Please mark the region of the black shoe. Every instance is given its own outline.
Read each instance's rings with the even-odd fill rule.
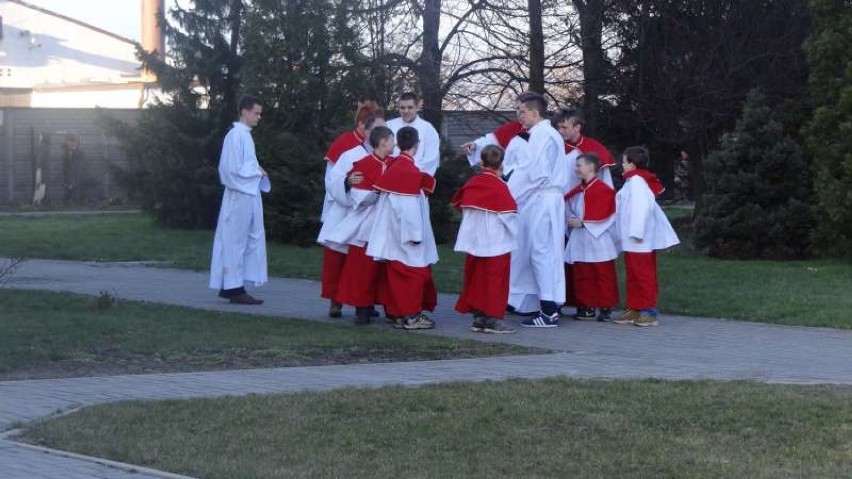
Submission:
[[[612,320],[611,315],[611,308],[600,308],[600,312],[597,317],[595,321],[602,322],[609,322]]]
[[[595,319],[595,308],[577,307],[577,311],[573,318],[573,319],[578,320],[586,320]]]
[[[331,318],[342,318],[342,304],[332,301],[330,303],[328,315]]]
[[[256,305],[263,304],[264,301],[253,297],[247,293],[244,293],[233,297],[232,296],[229,300],[231,304]]]
[[[369,308],[365,308],[358,307],[356,310],[356,316],[353,324],[360,325],[365,325],[370,324],[371,320],[371,316]]]
[[[380,316],[380,313],[374,308],[376,307],[371,307],[370,310],[370,316],[371,318],[375,318]]]

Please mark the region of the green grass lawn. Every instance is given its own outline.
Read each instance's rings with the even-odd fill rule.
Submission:
[[[554,379],[479,383],[458,383],[416,388],[352,389],[327,392],[180,401],[128,402],[91,407],[74,414],[35,423],[22,436],[26,442],[207,478],[481,477],[626,478],[757,478],[852,477],[852,391],[848,388],[776,386],[748,383],[630,381],[585,381]]]
[[[852,295],[847,294],[852,282],[852,263],[828,260],[774,262],[770,261],[727,261],[708,258],[695,253],[687,244],[659,254],[660,306],[663,312],[712,317],[720,317],[786,324],[852,328]],[[177,267],[203,270],[208,268],[213,232],[159,229],[144,215],[104,215],[80,217],[0,217],[0,255],[83,260],[148,260],[171,261]],[[269,269],[271,275],[310,279],[318,279],[322,253],[319,247],[302,248],[278,243],[268,243]],[[459,292],[464,256],[452,252],[452,245],[440,245],[439,251],[441,259],[433,270],[439,289],[445,292]],[[623,269],[620,265],[620,277],[623,282]]]
[[[0,380],[228,369],[457,358],[543,352],[544,350],[510,345],[463,340],[371,328],[355,328],[348,324],[330,324],[291,319],[204,311],[179,307],[120,301],[107,308],[98,308],[98,299],[74,294],[6,289],[0,291]]]

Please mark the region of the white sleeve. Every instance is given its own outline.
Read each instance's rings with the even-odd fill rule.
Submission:
[[[629,215],[627,236],[639,240],[644,240],[645,227],[649,216],[652,210],[653,194],[645,188],[642,188],[641,180],[634,179],[629,181],[630,193],[630,210],[626,213]]]
[[[434,177],[440,162],[440,138],[437,132],[432,125],[427,122],[427,135],[422,144],[425,149],[423,153],[422,164],[418,166],[421,171],[426,173]]]
[[[485,135],[473,141],[473,148],[467,158],[471,167],[474,167],[480,163],[481,152],[484,147],[490,145],[498,145],[497,139],[492,132]]]
[[[351,206],[351,198],[345,188],[345,178],[352,166],[353,162],[349,160],[348,156],[345,155],[340,157],[331,170],[326,176],[325,187],[328,193],[334,201],[344,206]]]
[[[602,235],[608,231],[615,221],[615,215],[611,215],[608,219],[598,222],[584,222],[584,226],[591,235],[596,239],[600,238]]]

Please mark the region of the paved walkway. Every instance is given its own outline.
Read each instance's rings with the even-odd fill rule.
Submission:
[[[432,317],[439,323],[435,331],[402,334],[433,334],[552,348],[557,354],[441,361],[284,368],[236,371],[0,382],[0,430],[68,408],[132,398],[152,399],[196,397],[333,389],[343,387],[379,387],[389,385],[414,385],[450,381],[566,376],[582,378],[745,379],[775,383],[852,385],[852,331],[778,326],[745,322],[666,316],[660,328],[645,329],[592,322],[568,322],[561,328],[542,330],[520,330],[515,335],[482,335],[467,331],[469,320],[452,312],[455,295],[440,295],[439,308]],[[11,281],[10,287],[67,291],[95,295],[106,289],[122,299],[142,300],[216,310],[331,321],[325,318],[326,303],[319,300],[317,282],[276,278],[256,293],[267,301],[260,307],[234,306],[216,298],[214,292],[206,288],[206,273],[146,267],[137,263],[107,264],[33,260],[24,263]],[[53,463],[53,456],[36,453],[0,440],[0,465],[13,464],[27,473],[20,477],[41,478],[64,477],[126,477],[114,468],[87,475],[61,475],[64,466]]]

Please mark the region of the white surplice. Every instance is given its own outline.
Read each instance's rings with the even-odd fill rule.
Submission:
[[[428,174],[434,177],[440,162],[440,138],[438,133],[432,124],[416,115],[414,120],[408,124],[400,117],[396,118],[387,122],[387,127],[393,131],[395,137],[399,130],[403,127],[407,126],[414,127],[418,132],[419,138],[419,142],[416,153],[413,158],[416,165],[420,171]],[[399,147],[394,147],[393,156],[399,156],[400,152]]]
[[[516,236],[517,232],[517,212],[496,212],[467,207],[462,209],[462,219],[453,251],[466,253],[478,257],[495,257],[514,251],[517,246]]]
[[[566,290],[563,262],[565,230],[564,226],[565,210],[564,196],[569,182],[568,162],[564,150],[564,141],[548,120],[544,119],[531,128],[527,154],[522,156],[522,162],[515,169],[508,182],[509,189],[518,203],[518,246],[512,255],[509,304],[519,311],[528,312],[540,310],[540,301],[552,301],[558,304],[564,303]]]
[[[410,267],[423,267],[436,263],[439,258],[429,215],[428,200],[421,191],[418,195],[406,195],[390,193],[382,193],[375,208],[374,221],[368,242],[366,254],[377,260],[387,260],[398,261]]]
[[[569,241],[565,249],[564,259],[565,263],[585,262],[589,263],[610,261],[616,259],[618,254],[613,233],[616,215],[612,215],[603,221],[584,221],[583,228],[571,228]],[[580,192],[566,202],[566,220],[570,218],[577,218],[582,219],[584,215],[584,192]]]
[[[680,243],[679,239],[661,208],[657,203],[654,194],[644,179],[639,176],[633,176],[626,181],[616,196],[616,227],[615,232],[616,244],[620,251],[642,253],[665,249]]]
[[[220,181],[225,187],[214,239],[210,272],[210,287],[214,289],[234,289],[248,284],[261,285],[267,281],[267,263],[262,202],[260,192],[262,174],[257,158],[250,128],[241,122],[236,122],[225,138],[219,164]]]
[[[343,153],[328,173],[325,181],[326,196],[332,200],[325,208],[325,214],[322,226],[318,235],[317,242],[326,247],[342,253],[348,253],[348,244],[332,241],[331,236],[353,206],[352,198],[345,186],[345,179],[355,162],[372,153],[372,149],[366,142]]]

